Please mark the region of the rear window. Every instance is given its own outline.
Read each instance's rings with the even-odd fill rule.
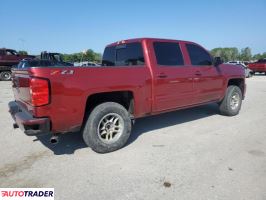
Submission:
[[[105,66],[125,66],[144,65],[144,59],[143,52],[142,48],[141,43],[128,43],[130,44],[125,44],[116,46],[106,47],[103,56],[102,65]]]
[[[182,54],[178,43],[162,42],[154,42],[154,44],[153,44],[157,62],[158,65],[171,66],[185,65],[184,64],[184,62]]]
[[[6,50],[6,54],[9,55],[17,55],[17,52],[13,50]]]
[[[113,47],[107,47],[105,48],[102,60],[102,65],[105,66],[115,66],[115,47],[111,46]]]
[[[212,65],[212,59],[209,53],[202,48],[196,45],[192,44],[186,44],[187,49],[190,57],[191,63],[193,65]]]

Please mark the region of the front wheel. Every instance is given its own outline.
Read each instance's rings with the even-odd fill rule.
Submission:
[[[241,108],[242,100],[242,94],[241,89],[237,86],[232,85],[228,87],[224,98],[221,102],[219,107],[221,114],[229,116],[233,116],[238,114]]]
[[[113,102],[105,102],[95,107],[89,116],[83,131],[83,138],[86,144],[90,147],[96,152],[101,153],[106,153],[114,151],[119,149],[123,147],[126,143],[130,135],[131,131],[131,120],[130,115],[126,109],[121,105],[117,103]]]
[[[0,73],[0,79],[3,81],[7,81],[11,80],[11,72],[9,71],[4,71]]]

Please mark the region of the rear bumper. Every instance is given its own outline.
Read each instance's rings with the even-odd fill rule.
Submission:
[[[15,122],[14,127],[18,127],[22,130],[23,130],[26,135],[31,136],[35,136],[50,133],[50,122],[49,118],[35,118],[26,110],[20,106],[17,102],[13,101],[11,103],[10,101],[8,105],[9,107],[9,111]]]

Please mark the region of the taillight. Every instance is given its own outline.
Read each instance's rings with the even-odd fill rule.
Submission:
[[[30,88],[31,100],[31,104],[34,106],[40,106],[45,105],[49,103],[49,85],[48,80],[37,78],[31,78],[30,81]]]

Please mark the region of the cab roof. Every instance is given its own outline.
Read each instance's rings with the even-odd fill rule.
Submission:
[[[173,42],[179,42],[194,43],[194,42],[182,40],[169,39],[159,38],[148,38],[144,37],[146,38],[138,38],[128,39],[122,40],[112,43],[108,45],[107,46],[107,47],[111,46],[115,46],[119,44],[125,44],[135,42],[141,42],[145,40],[148,41],[158,41]]]

